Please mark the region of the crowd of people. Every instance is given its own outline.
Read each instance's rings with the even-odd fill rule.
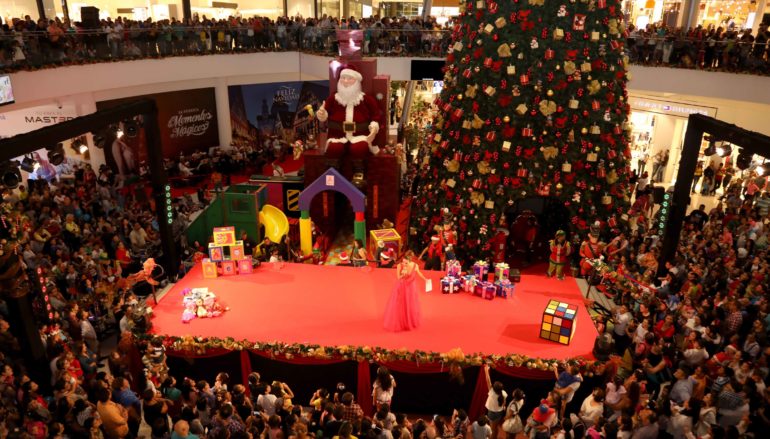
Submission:
[[[41,19],[36,22],[29,16],[7,20],[0,29],[0,69],[11,70],[55,65],[113,60],[239,52],[297,50],[321,53],[337,53],[337,30],[361,30],[363,34],[363,54],[382,55],[426,55],[443,56],[448,47],[450,34],[447,27],[451,22],[439,25],[434,18],[426,19],[397,17],[345,18],[341,19],[325,16],[320,18],[282,17],[275,20],[264,17],[213,19],[197,16],[183,21],[177,19],[136,21],[124,18],[104,19],[96,26],[59,19]]]
[[[301,50],[316,53],[337,54],[337,30],[363,30],[362,53],[381,56],[444,56],[450,43],[452,18],[440,25],[434,16],[426,19],[401,17],[337,18],[324,15],[320,18],[280,17],[275,20],[261,16],[214,19],[195,15],[192,19],[182,20],[177,19],[136,21],[120,17],[113,19],[108,18],[95,25],[67,21],[59,18],[34,20],[30,17],[7,19],[0,29],[0,68],[7,71],[45,66],[113,60],[239,52]],[[768,25],[764,23],[757,30],[714,27],[669,28],[660,24],[651,24],[641,30],[629,24],[627,32],[627,51],[631,62],[646,65],[662,65],[675,67],[768,74]]]
[[[769,74],[768,41],[770,35],[766,23],[762,23],[755,34],[749,29],[740,30],[732,28],[712,27],[704,28],[700,26],[687,29],[677,28],[673,29],[660,25],[650,25],[643,29],[639,29],[630,24],[627,42],[628,55],[632,62],[647,65],[657,65],[712,70]]]
[[[607,264],[602,288],[617,304],[607,320],[599,319],[595,356],[603,361],[602,374],[589,380],[598,387],[580,390],[588,372],[572,365],[554,369],[554,389],[542,395],[527,395],[490,380],[485,415],[471,420],[461,406],[451,416],[420,419],[389,411],[396,383],[386,370],[375,379],[373,416],[365,416],[350,392],[319,390],[307,404],[294,400],[289,384],[262,382],[255,372],[246,385],[230,384],[226,373],[211,372],[213,383],[174,376],[165,364],[165,350],[159,345],[140,346],[144,375],[132,375],[128,352],[135,347],[131,329],[142,324],[144,301],[133,293],[130,274],[140,269],[140,261],[159,236],[146,191],[121,187],[107,167],[95,172],[86,165],[75,168],[74,182],[39,183],[3,192],[1,233],[5,252],[16,252],[30,274],[41,268],[51,309],[48,315],[40,294],[35,295],[35,309],[43,325],[40,330],[50,366],[50,382],[36,382],[6,319],[0,321],[2,437],[135,437],[142,435],[160,438],[230,437],[407,438],[512,438],[522,434],[532,438],[735,438],[758,434],[770,428],[770,393],[766,386],[770,365],[770,305],[766,297],[770,200],[766,179],[752,172],[732,180],[720,203],[709,212],[702,206],[688,214],[676,257],[659,271],[656,257],[660,242],[654,230],[639,222],[634,230],[615,234],[603,251]],[[184,231],[185,196],[175,201],[175,233]],[[99,343],[112,333],[122,334],[116,350],[104,350]],[[201,157],[182,157],[179,163],[205,160]],[[745,188],[752,184],[760,189],[749,195]],[[535,410],[518,413],[526,405]]]

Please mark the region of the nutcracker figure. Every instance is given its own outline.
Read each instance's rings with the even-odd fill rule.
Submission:
[[[597,259],[601,257],[605,247],[605,243],[601,242],[600,240],[598,227],[595,225],[590,228],[590,232],[586,240],[582,242],[579,253],[581,258],[580,267],[580,272],[583,277],[588,276],[593,270],[590,260]]]
[[[570,243],[566,239],[566,233],[562,230],[558,230],[555,235],[554,239],[549,241],[550,249],[549,266],[547,272],[547,276],[549,277],[553,276],[555,272],[558,279],[563,280],[564,278],[563,269],[567,262],[571,251]]]

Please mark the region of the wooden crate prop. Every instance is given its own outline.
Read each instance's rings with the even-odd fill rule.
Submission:
[[[569,345],[576,329],[577,305],[574,305],[552,299],[549,302],[543,314],[540,333],[540,338],[546,339],[552,341],[565,345]]]
[[[401,238],[395,229],[389,229],[370,230],[369,251],[373,258],[377,251],[377,245],[378,241],[383,241],[386,249],[393,249],[395,255],[400,255],[401,243]]]
[[[217,263],[212,261],[208,258],[204,258],[201,263],[202,263],[203,278],[217,278],[218,275],[217,270]]]

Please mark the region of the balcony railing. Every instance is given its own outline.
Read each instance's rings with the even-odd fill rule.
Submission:
[[[0,35],[0,72],[10,72],[73,65],[126,60],[200,55],[276,51],[299,51],[330,56],[338,55],[337,29],[332,28],[271,26],[257,31],[250,27],[163,26],[155,28],[130,28],[120,32],[109,29],[79,30],[52,37],[46,32],[11,31]],[[770,71],[766,42],[754,42],[748,39],[735,39],[713,40],[671,36],[663,38],[628,37],[626,48],[631,62],[635,64],[768,75]],[[451,32],[447,30],[409,30],[373,27],[363,30],[362,54],[366,56],[445,57],[451,40]]]

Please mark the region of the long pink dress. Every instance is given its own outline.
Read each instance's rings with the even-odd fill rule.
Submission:
[[[418,275],[414,269],[409,275],[397,281],[385,309],[384,318],[384,328],[388,331],[396,332],[413,330],[419,327],[421,322],[421,313],[419,299],[419,294],[416,280]]]

